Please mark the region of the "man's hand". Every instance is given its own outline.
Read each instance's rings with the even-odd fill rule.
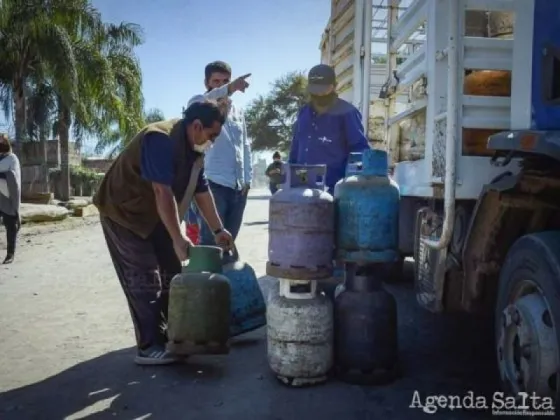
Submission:
[[[229,97],[225,97],[223,98],[222,98],[217,101],[218,105],[218,106],[222,112],[223,113],[226,115],[229,113],[231,106],[232,102],[230,98]]]
[[[180,235],[173,243],[174,250],[179,260],[183,262],[187,260],[189,256],[189,251],[193,244],[186,236]]]
[[[232,235],[227,230],[223,229],[222,229],[214,236],[215,242],[218,245],[229,251],[233,249],[234,243]]]
[[[250,185],[249,184],[245,184],[242,189],[242,195],[244,195],[244,196],[248,194],[250,187]]]
[[[281,173],[281,170],[278,168],[275,169],[272,169],[270,172],[273,174]]]
[[[228,86],[228,91],[230,95],[236,92],[236,91],[245,92],[245,89],[249,87],[249,83],[245,80],[251,76],[251,73],[239,77],[231,82]]]

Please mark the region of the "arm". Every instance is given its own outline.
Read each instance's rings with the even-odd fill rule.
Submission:
[[[268,177],[272,176],[271,175],[271,170],[273,169],[273,165],[274,165],[272,162],[271,165],[270,163],[265,171],[265,175]]]
[[[290,151],[288,159],[288,163],[296,163],[299,146],[299,142],[297,134],[298,128],[298,122],[301,114],[301,110],[292,128],[292,141],[290,147]]]
[[[243,132],[242,136],[243,142],[243,149],[244,155],[243,154],[244,165],[244,178],[246,187],[250,187],[252,180],[253,171],[252,168],[251,144],[248,138],[247,133],[247,129],[245,119],[243,114],[242,119],[242,126]]]
[[[358,109],[354,108],[351,111],[344,115],[344,120],[345,134],[347,141],[348,149],[348,153],[361,152],[369,148],[368,140],[363,127],[361,114]]]
[[[197,102],[201,102],[205,100],[212,100],[216,101],[222,98],[227,97],[231,95],[231,91],[230,84],[228,84],[205,93],[205,94],[195,96],[190,99],[187,106],[189,106],[193,103]]]
[[[152,133],[145,136],[142,146],[141,157],[141,173],[143,178],[151,182],[154,191],[157,210],[159,215],[171,238],[175,242],[183,237],[180,226],[181,222],[178,213],[178,206],[171,188],[174,176],[173,171],[173,144],[171,139],[167,135],[158,133]]]
[[[223,229],[223,224],[217,211],[211,191],[209,190],[208,183],[203,171],[200,171],[194,198],[197,206],[199,210],[212,232],[216,232],[218,230]]]

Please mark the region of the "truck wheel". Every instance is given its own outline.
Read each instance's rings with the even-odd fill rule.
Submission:
[[[526,235],[517,240],[509,251],[500,274],[497,301],[495,313],[495,330],[496,348],[501,381],[503,390],[516,396],[518,392],[535,393],[542,397],[551,397],[559,401],[558,382],[559,378],[560,318],[560,231],[555,231]]]

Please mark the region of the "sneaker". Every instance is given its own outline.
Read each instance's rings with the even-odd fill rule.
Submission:
[[[3,264],[9,264],[13,263],[14,259],[14,255],[12,254],[8,254],[3,262]]]
[[[139,350],[138,354],[135,358],[135,363],[139,365],[167,365],[175,363],[179,361],[180,359],[169,352],[163,347],[158,346],[154,346],[143,350]]]

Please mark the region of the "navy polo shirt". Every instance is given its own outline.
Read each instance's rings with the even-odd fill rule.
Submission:
[[[325,182],[331,194],[336,183],[344,177],[348,157],[350,153],[363,151],[369,148],[368,140],[364,131],[361,114],[358,109],[348,102],[339,98],[331,109],[321,114],[317,113],[311,105],[305,105],[300,111],[296,120],[289,158],[289,163],[300,164],[327,164],[327,173]]]
[[[141,152],[141,174],[144,179],[152,182],[172,187],[174,183],[175,176],[174,163],[174,154],[175,150],[174,143],[175,140],[165,134],[156,132],[146,134],[143,140]],[[204,170],[201,168],[197,182],[195,193],[200,193],[208,191],[208,183],[204,174]],[[186,164],[192,166],[199,155],[189,146],[186,148],[187,152]],[[180,192],[175,191],[175,196]],[[182,190],[180,194],[185,193]]]

